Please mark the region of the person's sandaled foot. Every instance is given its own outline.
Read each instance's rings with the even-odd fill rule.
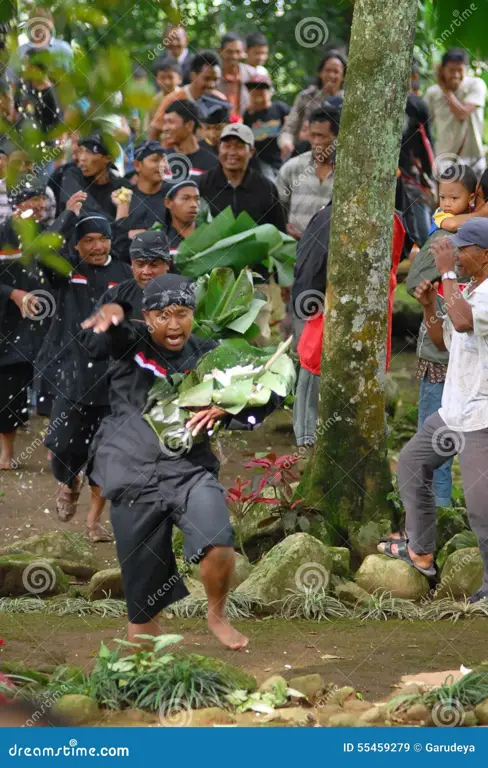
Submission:
[[[472,604],[477,603],[483,600],[488,599],[488,591],[481,588],[477,590],[471,595],[467,599],[467,603]]]
[[[249,641],[248,638],[233,627],[226,618],[217,617],[217,616],[212,617],[208,616],[208,626],[210,630],[224,646],[232,650],[240,650],[246,647]]]
[[[80,478],[76,477],[74,483],[74,487],[71,488],[67,485],[60,483],[56,494],[56,508],[58,516],[61,521],[66,522],[72,519],[76,513],[80,493],[81,483]]]
[[[429,579],[437,576],[437,570],[433,561],[429,555],[421,555],[417,556],[413,559],[406,542],[398,540],[394,541],[383,542],[378,545],[378,551],[394,559],[402,560],[417,570]],[[430,559],[430,565],[428,564]]]
[[[405,531],[402,530],[397,532],[393,532],[379,539],[379,543],[385,543],[391,541],[402,541],[409,542]]]
[[[87,535],[90,540],[94,542],[109,542],[113,541],[113,537],[111,533],[99,523],[95,523],[94,525],[87,527]]]

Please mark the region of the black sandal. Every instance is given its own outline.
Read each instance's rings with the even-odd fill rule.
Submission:
[[[401,530],[398,533],[401,535],[397,537],[393,537],[391,534],[380,538],[379,541],[381,543],[386,543],[391,541],[396,542],[408,542],[408,538],[405,531]]]
[[[436,577],[438,572],[435,563],[430,568],[426,569],[422,568],[413,561],[409,554],[406,541],[395,540],[391,540],[384,542],[384,550],[378,550],[392,559],[397,559],[402,560],[417,570],[428,579],[432,579]],[[393,544],[397,545],[398,549],[397,553],[392,552],[391,548]]]

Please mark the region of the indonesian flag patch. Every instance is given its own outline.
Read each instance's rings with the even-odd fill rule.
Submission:
[[[88,280],[85,276],[77,274],[73,274],[71,277],[71,283],[79,284],[83,284],[87,285],[88,284]]]
[[[139,366],[145,369],[149,370],[153,372],[155,376],[163,378],[167,375],[167,370],[156,362],[155,360],[149,359],[141,352],[138,352],[135,356],[135,360]]]

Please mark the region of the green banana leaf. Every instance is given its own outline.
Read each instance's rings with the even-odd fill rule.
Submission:
[[[238,380],[225,387],[214,389],[212,396],[212,401],[223,408],[239,406],[243,409],[247,404],[248,400],[253,390],[253,382],[252,377],[242,379]]]
[[[195,370],[201,379],[207,373],[211,373],[214,368],[221,370],[231,368],[237,365],[246,365],[252,362],[258,365],[265,364],[272,354],[276,351],[276,347],[259,348],[253,347],[244,339],[236,337],[231,339],[224,339],[215,349],[208,352],[200,359]]]
[[[212,271],[208,280],[205,293],[195,312],[195,318],[198,322],[200,317],[206,321],[215,322],[220,326],[224,327],[247,311],[252,301],[254,290],[252,277],[249,270],[242,270],[236,280],[232,268],[217,268]]]
[[[266,300],[253,297],[251,301],[251,305],[248,311],[244,314],[240,316],[230,323],[227,324],[227,328],[238,333],[243,334],[247,333],[252,326],[255,325],[254,321],[262,307],[266,304]],[[254,333],[249,337],[252,338],[259,333],[259,328],[256,324]]]
[[[253,228],[256,226],[256,222],[252,218],[246,211],[241,211],[237,218],[234,222],[227,234],[227,236],[231,236],[239,233]]]
[[[187,276],[196,278],[218,267],[231,267],[237,272],[254,263],[260,263],[268,256],[268,247],[267,242],[258,242],[255,230],[250,230],[220,240],[215,244],[203,251],[193,255],[187,256],[179,250],[175,256],[176,266],[181,273]]]
[[[278,396],[283,397],[287,395],[289,390],[287,386],[287,382],[285,378],[278,374],[268,370],[263,375],[258,377],[258,383],[267,388],[275,392]]]
[[[228,206],[210,222],[199,226],[195,230],[189,237],[183,240],[178,249],[178,255],[183,257],[188,257],[200,252],[204,251],[223,238],[227,237],[229,231],[236,221],[230,206]]]
[[[212,401],[212,396],[214,385],[214,381],[211,379],[203,381],[181,393],[178,399],[178,405],[183,408],[201,408],[209,406]]]

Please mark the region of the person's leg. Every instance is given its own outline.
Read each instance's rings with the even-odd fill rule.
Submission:
[[[306,369],[300,368],[293,410],[293,423],[297,446],[312,446],[315,442],[315,435],[318,412],[319,383],[320,377],[313,374]]]
[[[14,447],[16,432],[14,429],[13,431],[1,434],[0,470],[10,470],[14,468]]]
[[[420,428],[427,418],[438,411],[441,406],[444,382],[429,382],[426,375],[420,383],[418,413],[418,424]],[[433,482],[433,489],[437,506],[445,506],[450,507],[452,504],[452,467],[453,459],[450,458],[434,471]]]
[[[101,494],[101,490],[98,486],[90,484],[91,498],[90,508],[87,517],[87,530],[89,538],[94,542],[105,542],[112,541],[112,535],[101,525],[100,521],[104,508],[106,500]]]
[[[436,508],[432,485],[433,472],[445,459],[447,455],[455,456],[459,445],[458,436],[447,428],[447,427],[437,412],[426,419],[422,427],[400,452],[398,464],[398,483],[400,494],[406,513],[405,524],[409,553],[413,561],[423,568],[432,566],[436,545]]]
[[[459,458],[467,510],[470,525],[478,540],[478,545],[484,565],[483,583],[481,589],[488,598],[488,516],[486,512],[488,497],[488,428],[479,431],[467,432],[462,434],[464,445],[459,453]]]
[[[235,565],[234,536],[222,487],[217,482],[214,476],[207,473],[206,477],[191,489],[187,497],[184,510],[176,510],[173,514],[174,521],[184,534],[184,554],[187,561],[200,563],[200,574],[208,599],[208,625],[210,630],[223,645],[233,650],[239,650],[247,645],[248,639],[231,625],[226,615],[226,602]]]

